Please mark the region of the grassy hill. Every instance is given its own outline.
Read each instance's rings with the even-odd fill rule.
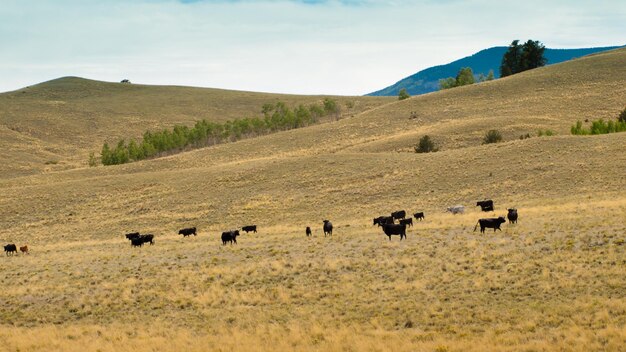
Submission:
[[[431,67],[420,71],[399,81],[392,85],[375,92],[367,94],[371,96],[398,96],[399,91],[404,88],[410,95],[418,95],[433,92],[439,90],[439,80],[456,76],[461,68],[469,66],[477,77],[480,73],[486,77],[491,69],[496,77],[499,77],[499,68],[504,54],[508,48],[506,47],[493,47],[482,50],[472,55],[452,62],[448,64]],[[548,65],[556,64],[600,52],[619,48],[616,46],[611,47],[586,48],[570,49],[556,49],[546,48],[544,55]]]
[[[0,337],[8,350],[125,350],[194,351],[213,350],[444,351],[593,350],[620,351],[626,340],[626,277],[622,274],[626,263],[626,182],[622,174],[626,167],[626,135],[569,136],[569,128],[577,119],[615,118],[626,102],[626,49],[620,49],[488,82],[375,106],[341,120],[147,161],[108,167],[84,168],[0,179],[0,243],[29,244],[31,255],[1,258]],[[408,230],[408,239],[390,241],[372,223],[372,218],[399,209],[426,212],[426,219]],[[520,210],[519,224],[504,224],[501,232],[472,232],[478,218],[504,215],[510,206]],[[255,223],[260,233],[242,235],[235,246],[221,246],[220,232]],[[156,245],[132,249],[122,234],[133,231],[156,234]],[[426,132],[442,147],[440,153],[414,154],[411,149]],[[503,131],[504,143],[481,145],[482,134],[492,127]],[[539,129],[553,129],[558,136],[518,140],[519,135]],[[485,198],[494,199],[496,212],[482,214],[473,204]],[[199,236],[183,239],[176,231],[187,226],[198,226]],[[322,236],[322,219],[331,219],[335,227],[333,238]],[[444,207],[463,203],[468,209],[464,215],[447,214]],[[305,238],[304,226],[312,226],[314,238]]]
[[[191,125],[202,119],[219,122],[240,118],[261,116],[261,107],[267,103],[285,102],[288,106],[320,104],[326,96],[303,96],[259,93],[202,88],[112,83],[89,80],[75,77],[65,77],[0,95],[0,173],[3,177],[62,170],[86,166],[89,152],[99,152],[105,140],[114,145],[119,139],[140,138],[145,131],[169,128],[176,124]],[[344,116],[350,116],[391,101],[394,98],[344,97],[329,97],[338,102]]]

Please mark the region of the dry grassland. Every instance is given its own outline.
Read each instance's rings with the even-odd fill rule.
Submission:
[[[593,111],[611,112],[626,100],[626,75],[612,79],[603,69],[623,67],[626,51],[621,50],[481,85],[394,102],[336,122],[208,148],[160,159],[110,167],[87,168],[0,179],[0,243],[29,244],[32,254],[0,258],[0,350],[15,351],[192,351],[267,350],[342,351],[623,351],[626,344],[626,134],[581,137],[566,135],[516,140],[494,145],[479,145],[484,128],[494,126],[514,136],[539,128],[564,131],[572,121]],[[426,212],[426,219],[408,230],[407,240],[389,239],[372,223],[372,218],[399,209]],[[472,232],[479,217],[505,215],[507,206],[519,208],[519,224],[502,226],[502,231]],[[446,142],[441,152],[429,154],[405,153],[426,130]],[[221,246],[220,232],[253,223],[259,226],[259,234],[243,234],[235,246]],[[130,231],[154,232],[156,245],[133,249],[122,235]],[[480,213],[474,202],[487,198],[495,200],[495,213]],[[334,236],[324,238],[321,225],[326,217],[335,224]],[[198,237],[182,238],[176,230],[197,225]],[[524,90],[532,106],[502,93]],[[446,214],[445,207],[464,203],[466,215]],[[575,100],[587,99],[577,105],[555,93],[559,84]],[[313,227],[313,238],[303,235],[306,225]],[[415,121],[407,118],[417,109],[421,115]],[[561,82],[570,71],[582,74]],[[580,83],[589,90],[566,88]],[[587,83],[577,80],[580,75],[591,78]]]

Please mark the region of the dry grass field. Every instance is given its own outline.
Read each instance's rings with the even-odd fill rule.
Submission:
[[[364,109],[338,121],[120,166],[86,168],[68,160],[68,170],[43,171],[26,163],[21,177],[8,165],[0,178],[0,243],[29,244],[31,254],[0,258],[0,350],[15,351],[265,351],[625,351],[626,341],[626,135],[569,136],[569,128],[576,120],[616,117],[626,104],[626,50],[618,50],[531,71],[495,81],[397,101],[358,98]],[[407,240],[387,239],[371,219],[398,209],[426,212],[426,219],[409,228]],[[502,231],[473,232],[478,218],[505,215],[507,207],[519,208],[519,223],[502,225]],[[221,246],[220,232],[255,223],[260,232],[241,235],[237,245]],[[135,231],[155,234],[155,244],[133,249],[123,235]],[[418,155],[411,150],[423,134],[431,135],[442,151]],[[16,152],[1,156],[4,164],[13,162],[10,155],[31,155],[34,148],[24,137],[9,144]],[[176,115],[183,107],[171,106],[172,120],[164,113],[155,124],[191,123],[196,113]],[[482,135],[490,128],[502,130],[505,142],[481,146]],[[67,152],[87,154],[99,142],[68,144]],[[487,197],[495,200],[496,212],[483,214],[474,203]],[[518,140],[520,134],[535,134],[538,129],[553,129],[557,136]],[[181,238],[176,231],[189,226],[199,227],[198,237]],[[322,219],[331,219],[335,227],[333,237],[323,237]],[[458,203],[467,206],[465,215],[450,215],[444,208]],[[229,101],[212,108],[239,114],[237,104]],[[18,109],[1,94],[1,111]],[[51,129],[49,139],[62,147],[66,142]],[[95,139],[105,130],[98,123],[97,132],[79,131]],[[314,229],[311,239],[304,236],[306,225]],[[320,97],[293,97],[305,101]],[[262,105],[260,97],[250,107]]]

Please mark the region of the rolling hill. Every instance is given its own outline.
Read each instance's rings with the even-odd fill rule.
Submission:
[[[7,350],[196,351],[216,350],[393,351],[555,351],[622,350],[626,338],[625,253],[626,213],[626,134],[571,136],[568,129],[576,120],[617,117],[626,102],[626,49],[617,49],[483,83],[399,100],[362,100],[372,105],[340,120],[145,161],[109,167],[85,167],[19,176],[6,168],[0,179],[0,243],[29,244],[31,255],[1,257],[0,336]],[[426,219],[409,228],[407,240],[387,239],[371,218],[401,209],[426,212]],[[500,216],[514,206],[520,213],[518,224],[504,224],[501,232],[473,232],[478,218]],[[251,224],[258,224],[259,234],[242,234],[237,245],[221,246],[220,232]],[[156,245],[133,249],[124,238],[124,232],[154,233]],[[437,153],[415,154],[411,148],[427,133],[442,149]],[[482,135],[492,127],[503,132],[503,143],[481,145]],[[496,211],[482,214],[473,204],[486,198],[494,199]],[[552,129],[557,136],[519,139],[520,134],[535,134],[538,129]],[[321,234],[322,219],[330,219],[335,226],[332,238]],[[219,101],[214,108],[239,114],[237,103]],[[182,239],[177,230],[196,225],[199,236]],[[450,215],[444,208],[458,203],[467,206],[466,214]],[[84,154],[93,146],[74,144],[67,149]],[[313,227],[313,238],[304,237],[304,226]],[[23,142],[10,145],[28,155]],[[171,111],[201,108],[171,105]],[[164,113],[159,125],[172,123]],[[26,120],[20,128],[29,128],[34,122]],[[126,136],[121,127],[115,137]],[[137,105],[137,111],[154,108]]]
[[[439,80],[451,77],[455,77],[461,68],[466,67],[471,67],[475,75],[484,74],[486,77],[491,69],[495,76],[499,78],[499,69],[502,58],[508,47],[493,47],[482,50],[472,55],[455,61],[448,64],[436,66],[422,70],[410,76],[405,78],[390,86],[368,94],[370,96],[397,96],[400,90],[404,88],[411,95],[418,95],[433,92],[439,90]],[[546,48],[545,55],[548,65],[559,63],[599,52],[616,49],[617,45],[612,47],[585,48],[575,49],[554,49]]]

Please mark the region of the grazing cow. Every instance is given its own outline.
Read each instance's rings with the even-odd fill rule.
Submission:
[[[373,225],[376,225],[381,226],[384,224],[393,224],[394,222],[394,218],[391,216],[380,216],[378,217],[373,219]]]
[[[128,233],[124,236],[129,240],[131,240],[135,238],[139,238],[140,237],[140,233],[138,232],[134,232],[132,233]]]
[[[425,217],[424,212],[418,212],[414,214],[415,219],[417,220],[421,220],[425,219]]]
[[[509,209],[508,210],[507,218],[508,218],[510,224],[515,223],[517,223],[518,216],[517,209],[513,208]]]
[[[394,235],[400,235],[400,237],[401,241],[403,237],[406,238],[406,225],[402,224],[386,224],[382,225],[384,233],[389,237],[389,240],[391,240],[391,236]]]
[[[151,246],[152,245],[154,244],[153,239],[154,239],[154,235],[152,234],[146,234],[144,235],[140,235],[138,239],[142,241],[142,243],[146,243],[149,242]]]
[[[242,231],[245,231],[246,233],[251,232],[257,233],[257,226],[255,225],[251,225],[247,226],[244,226],[242,227]]]
[[[404,210],[401,210],[393,212],[392,211],[391,216],[395,219],[404,219],[406,216],[406,212]]]
[[[490,211],[494,211],[494,207],[493,202],[492,200],[487,200],[483,201],[480,201],[476,203],[476,206],[480,206],[482,211],[485,212]]]
[[[455,205],[457,206],[448,207],[447,210],[453,214],[460,214],[464,213],[464,206],[462,205]]]
[[[405,219],[400,219],[400,224],[407,225],[411,227],[413,226],[413,223],[412,218],[409,218]]]
[[[17,248],[15,244],[9,244],[4,246],[4,252],[5,250],[7,257],[9,254],[14,255],[12,254],[17,254]]]
[[[481,233],[485,233],[485,228],[493,228],[495,233],[496,229],[501,231],[500,226],[501,224],[506,222],[505,218],[501,216],[502,217],[494,218],[479,219],[474,229],[475,232],[479,224],[481,228]]]
[[[223,232],[221,237],[222,239],[223,245],[226,245],[229,241],[231,244],[237,244],[236,237],[240,235],[239,231],[237,230],[233,230],[235,231],[229,231]]]
[[[22,253],[25,254],[29,254],[29,249],[27,245],[23,246],[22,246],[19,248]]]
[[[329,220],[323,220],[324,223],[323,228],[325,238],[327,234],[328,235],[332,236],[333,225],[332,224]]]
[[[191,227],[193,228],[186,228],[179,230],[178,234],[180,235],[184,235],[182,236],[185,237],[192,235],[197,236],[196,229],[196,227]]]
[[[307,237],[312,236],[312,232],[310,227],[308,225],[306,228],[306,235]]]
[[[144,242],[143,239],[139,238],[132,238],[131,241],[131,246],[134,247],[139,247],[143,246]]]

